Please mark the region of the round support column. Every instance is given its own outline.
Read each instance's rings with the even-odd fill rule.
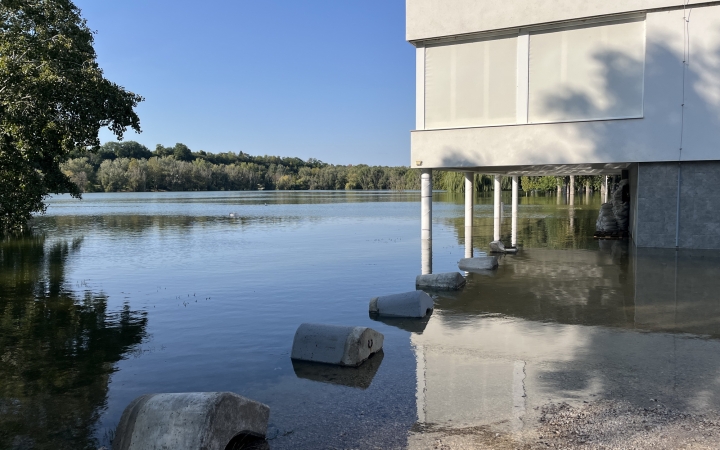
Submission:
[[[421,239],[426,240],[432,240],[432,169],[422,169],[421,176]]]
[[[494,178],[494,228],[493,241],[500,241],[500,231],[501,199],[501,175],[495,175]]]
[[[473,242],[472,235],[473,231],[474,199],[474,173],[470,172],[466,172],[465,175],[465,258],[473,258]]]
[[[604,198],[603,199],[603,203],[607,203],[608,201],[609,194],[608,193],[608,175],[604,176],[603,189],[604,193],[603,194]]]
[[[512,207],[511,230],[511,246],[516,248],[517,244],[517,230],[518,208],[518,176],[512,176]]]
[[[432,169],[422,169],[421,174],[421,275],[432,274]]]

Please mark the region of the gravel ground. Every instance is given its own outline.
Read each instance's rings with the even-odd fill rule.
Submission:
[[[530,448],[616,449],[720,449],[720,418],[717,414],[709,415],[690,414],[671,409],[659,403],[649,408],[636,407],[626,403],[599,401],[583,407],[574,407],[564,403],[546,405],[542,410],[537,440]]]
[[[574,406],[564,403],[545,405],[541,410],[538,425],[517,435],[493,432],[492,427],[447,428],[437,427],[426,427],[412,431],[408,443],[411,450],[424,448],[444,450],[467,449],[520,449],[533,450],[553,448],[562,449],[616,449],[620,450],[669,449],[720,449],[720,417],[716,414],[689,414],[670,409],[659,403],[649,408],[637,407],[625,402],[600,401],[581,406]]]

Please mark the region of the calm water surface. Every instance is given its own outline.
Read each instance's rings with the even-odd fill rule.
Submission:
[[[421,266],[419,192],[223,192],[185,193],[86,194],[82,202],[61,196],[51,200],[47,214],[35,220],[35,237],[0,244],[0,448],[97,448],[108,443],[125,406],[135,397],[150,392],[232,391],[271,405],[270,443],[272,448],[422,448],[416,437],[432,427],[488,426],[502,433],[519,433],[537,420],[537,408],[551,401],[585,402],[600,399],[620,399],[641,405],[657,400],[689,412],[720,409],[720,258],[712,252],[679,252],[631,248],[624,242],[599,242],[591,239],[600,198],[577,197],[573,207],[553,197],[521,197],[519,242],[524,251],[501,259],[498,270],[490,274],[468,274],[468,284],[460,293],[435,293],[436,309],[428,321],[373,321],[368,315],[368,300],[374,296],[412,290]],[[385,334],[385,351],[357,371],[339,371],[291,363],[289,353],[295,329],[302,321],[370,326]],[[462,197],[437,192],[434,207],[433,271],[455,271],[464,253]],[[474,244],[483,251],[492,234],[492,199],[480,197],[476,206]],[[509,240],[509,219],[503,223],[504,240]]]

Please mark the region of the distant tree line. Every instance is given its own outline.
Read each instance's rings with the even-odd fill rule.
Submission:
[[[154,151],[134,141],[106,143],[95,151],[79,150],[72,152],[69,159],[61,164],[61,170],[82,192],[159,191],[280,190],[420,190],[420,175],[418,170],[403,166],[333,165],[312,158],[305,161],[297,157],[252,156],[243,152],[209,153],[202,151],[194,152],[181,142],[169,148],[158,144]],[[434,188],[454,192],[464,192],[464,174],[460,172],[437,171],[433,172]],[[554,191],[558,183],[557,177],[522,177],[522,190]],[[492,176],[477,174],[475,178],[476,189],[481,192],[493,191]],[[510,189],[510,177],[503,177],[503,189]]]
[[[172,147],[157,145],[154,151],[136,142],[108,142],[95,151],[77,151],[61,166],[62,170],[83,192],[154,191],[206,191],[229,190],[323,190],[352,189],[373,190],[392,189],[396,190],[419,189],[419,174],[407,167],[396,167],[357,165],[348,166],[328,164],[313,158],[306,161],[296,157],[252,156],[243,152],[209,153],[203,151],[193,152],[186,145],[179,143]]]

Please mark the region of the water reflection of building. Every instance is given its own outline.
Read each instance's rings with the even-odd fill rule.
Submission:
[[[715,251],[691,250],[635,249],[635,324],[636,328],[673,331],[720,337],[720,258]]]
[[[108,311],[105,296],[88,291],[77,295],[65,280],[65,268],[67,257],[79,248],[81,241],[48,243],[41,237],[32,238],[3,241],[0,246],[0,449],[55,448],[60,449],[97,448],[96,422],[107,401],[109,379],[116,363],[144,339],[147,322],[145,313],[133,311],[128,307],[118,311]]]
[[[551,401],[579,402],[603,399],[628,401],[639,406],[649,406],[650,399],[658,399],[669,407],[689,411],[720,411],[720,332],[720,301],[715,293],[720,292],[720,257],[701,251],[633,250],[618,242],[607,242],[599,251],[535,249],[504,258],[495,276],[489,278],[469,273],[466,288],[458,293],[438,293],[435,312],[421,334],[411,334],[417,362],[417,398],[418,422],[427,426],[460,428],[484,425],[499,431],[515,432],[537,420],[539,408]],[[698,334],[712,339],[698,339]]]

